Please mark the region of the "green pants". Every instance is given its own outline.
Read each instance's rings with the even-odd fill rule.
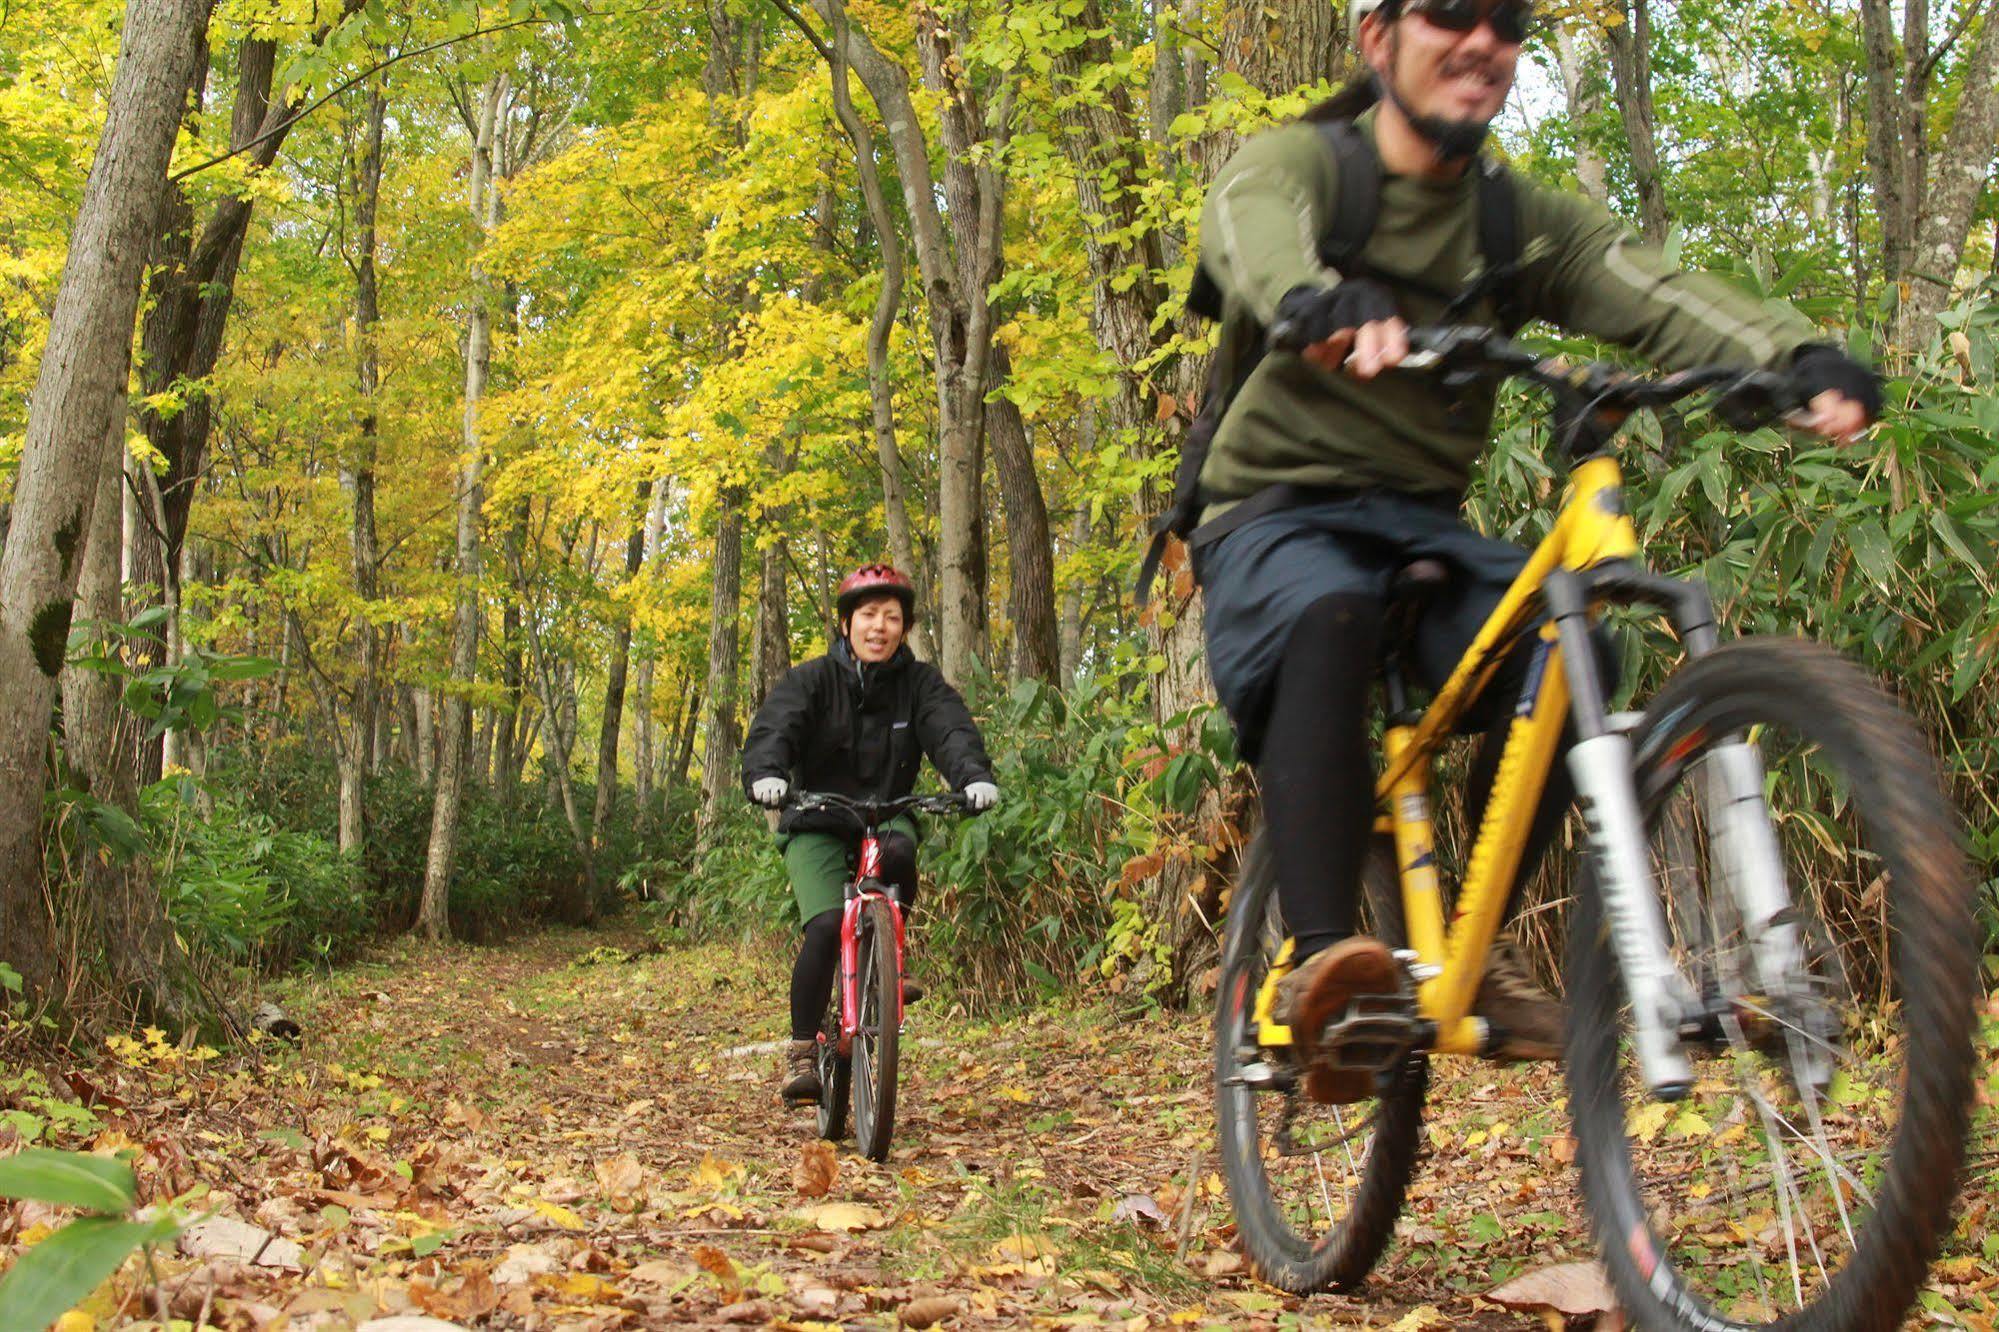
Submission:
[[[814,831],[780,835],[778,839],[798,908],[801,926],[818,915],[843,905],[845,885],[850,878],[860,836]],[[914,820],[903,814],[882,825],[882,833],[899,833],[916,843],[919,836]]]

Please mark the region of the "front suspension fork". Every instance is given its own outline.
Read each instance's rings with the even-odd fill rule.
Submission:
[[[1550,573],[1544,586],[1548,608],[1558,630],[1577,737],[1567,757],[1587,831],[1596,884],[1632,1012],[1632,1039],[1643,1079],[1654,1098],[1666,1101],[1682,1099],[1693,1087],[1693,1072],[1681,1042],[1681,1031],[1698,1017],[1698,1000],[1672,960],[1661,901],[1651,868],[1648,834],[1636,792],[1630,736],[1611,728],[1589,632],[1588,595],[1581,578],[1570,571]]]

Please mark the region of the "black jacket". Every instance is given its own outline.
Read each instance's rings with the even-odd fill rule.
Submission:
[[[961,696],[934,666],[916,659],[905,645],[887,662],[871,666],[858,662],[843,638],[825,655],[792,668],[769,693],[751,725],[743,753],[743,784],[746,794],[758,778],[781,777],[795,790],[832,792],[858,798],[892,799],[912,792],[925,753],[950,787],[957,791],[973,781],[992,781],[992,769],[979,733]],[[836,811],[785,811],[779,831],[854,831],[851,818]]]

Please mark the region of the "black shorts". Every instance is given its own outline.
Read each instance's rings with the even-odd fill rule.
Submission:
[[[1452,582],[1428,606],[1416,630],[1413,666],[1422,682],[1433,688],[1447,677],[1529,556],[1522,548],[1477,533],[1437,503],[1383,490],[1283,508],[1255,518],[1209,543],[1196,542],[1192,567],[1203,594],[1208,665],[1220,698],[1235,725],[1244,758],[1257,760],[1281,660],[1294,624],[1311,604],[1333,593],[1387,598],[1392,575],[1415,558],[1435,558],[1451,568]]]

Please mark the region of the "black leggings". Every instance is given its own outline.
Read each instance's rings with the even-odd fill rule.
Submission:
[[[830,1001],[838,960],[838,948],[843,909],[837,908],[819,913],[804,924],[801,949],[794,966],[790,991],[792,1040],[814,1040]],[[883,881],[891,888],[906,917],[912,912],[918,891],[915,843],[901,832],[887,832],[881,838],[880,870]]]
[[[1336,593],[1314,602],[1298,620],[1285,649],[1257,771],[1283,911],[1301,958],[1354,933],[1357,892],[1373,820],[1375,771],[1368,744],[1369,701],[1380,653],[1384,606],[1380,598]],[[1482,818],[1534,644],[1529,638],[1503,664],[1467,723],[1485,732],[1466,783],[1469,826],[1475,829]],[[1554,763],[1513,888],[1528,880],[1573,800],[1573,788],[1565,763]],[[1574,737],[1565,732],[1561,747],[1565,752]]]

